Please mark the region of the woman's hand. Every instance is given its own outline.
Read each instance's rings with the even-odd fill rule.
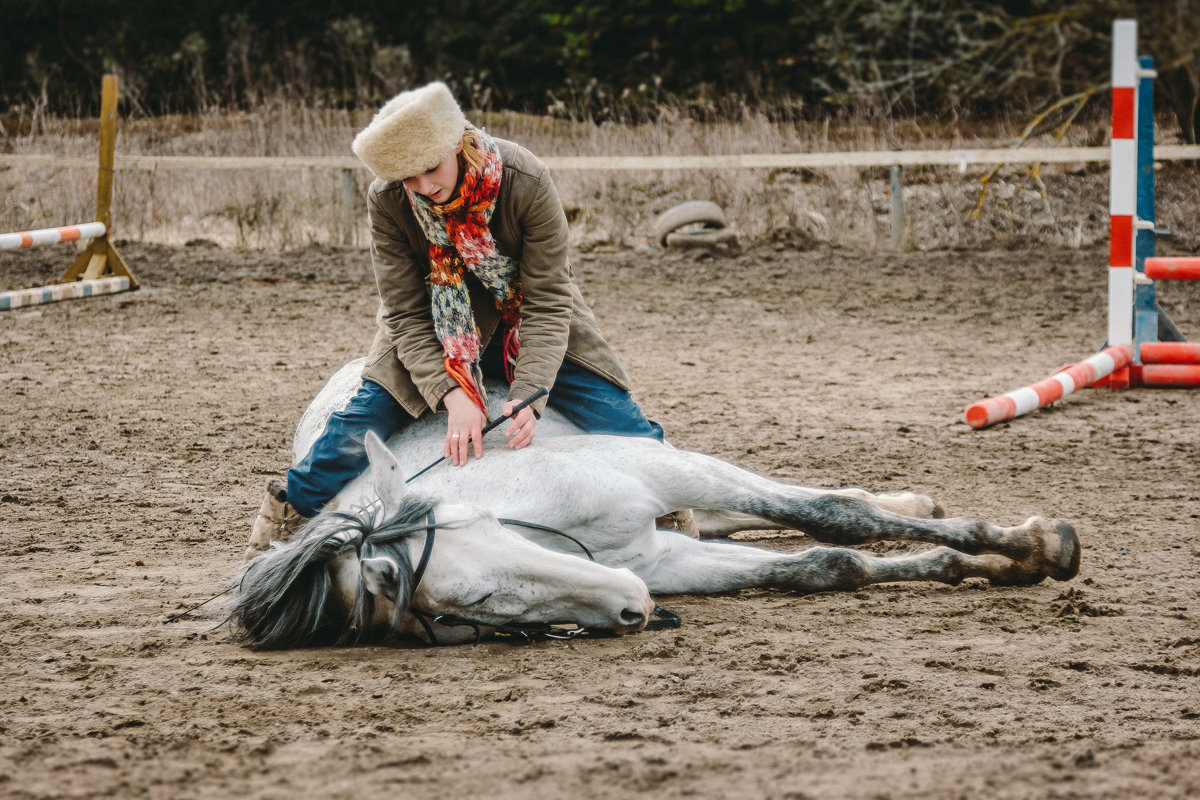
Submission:
[[[533,439],[537,421],[537,417],[531,408],[527,407],[520,410],[514,419],[505,429],[504,434],[509,440],[507,446],[511,449],[519,449],[528,445]],[[516,400],[507,400],[501,409],[506,417],[511,414],[512,408],[520,402]]]
[[[444,396],[442,402],[448,413],[448,424],[443,456],[451,459],[454,466],[461,466],[467,463],[470,449],[470,443],[474,442],[474,456],[479,459],[482,455],[482,429],[487,420],[484,414],[464,390],[460,387],[452,390]]]

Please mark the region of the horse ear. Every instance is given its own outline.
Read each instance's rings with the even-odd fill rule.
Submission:
[[[364,443],[368,459],[372,482],[385,508],[390,509],[398,508],[405,495],[405,482],[403,472],[396,457],[374,431],[368,431],[364,439]]]
[[[398,595],[398,568],[392,559],[384,557],[374,557],[363,559],[360,563],[360,572],[364,585],[371,594],[395,602]]]

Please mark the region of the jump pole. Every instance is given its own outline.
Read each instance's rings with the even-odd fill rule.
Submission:
[[[12,233],[0,234],[0,250],[22,249],[36,245],[71,241],[75,241],[81,238],[90,238],[103,236],[108,232],[105,224],[101,222],[92,222],[77,225]]]
[[[1145,259],[1145,277],[1157,280],[1174,280],[1193,281],[1200,280],[1200,257],[1153,257]]]
[[[55,285],[0,293],[0,310],[4,310],[74,298],[87,297],[137,289],[140,285],[110,240],[111,216],[118,93],[118,78],[114,75],[104,75],[102,82],[100,125],[100,145],[97,180],[96,221],[82,224],[14,233],[0,234],[0,250],[19,249],[36,245],[80,240],[86,238],[92,239]]]
[[[1113,345],[1081,362],[1065,367],[1060,371],[1041,381],[1005,394],[991,397],[973,404],[965,410],[965,420],[970,426],[977,429],[1026,414],[1055,402],[1119,370],[1126,369],[1132,361],[1132,347],[1128,345]]]

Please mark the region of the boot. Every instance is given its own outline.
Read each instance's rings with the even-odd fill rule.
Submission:
[[[307,519],[299,514],[291,504],[286,501],[286,486],[280,479],[271,479],[267,486],[267,492],[252,528],[244,558],[246,562],[268,549],[272,541],[286,542],[291,536]]]
[[[656,519],[656,527],[671,530],[675,530],[694,539],[699,539],[700,535],[692,509],[683,509],[663,516]]]

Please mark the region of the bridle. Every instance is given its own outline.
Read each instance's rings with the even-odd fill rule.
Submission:
[[[432,645],[440,645],[432,624],[448,627],[470,627],[475,633],[474,644],[479,645],[486,628],[495,635],[511,637],[528,642],[551,640],[571,640],[585,635],[591,637],[616,635],[608,630],[547,623],[524,623],[495,626],[453,614],[432,614],[419,608],[410,599],[409,611],[421,625]],[[438,523],[432,509],[427,514],[424,529],[426,534],[420,558],[414,570],[410,598],[414,598],[432,555],[438,527],[445,527]],[[549,526],[506,518],[497,518],[501,525],[515,525],[552,533],[574,542],[592,562],[596,559],[583,543],[566,533]],[[655,618],[648,622],[643,630],[656,630],[682,627],[682,619],[680,615],[656,605],[653,611]],[[362,536],[355,542],[361,556]],[[414,531],[422,529],[417,523],[410,527]]]

